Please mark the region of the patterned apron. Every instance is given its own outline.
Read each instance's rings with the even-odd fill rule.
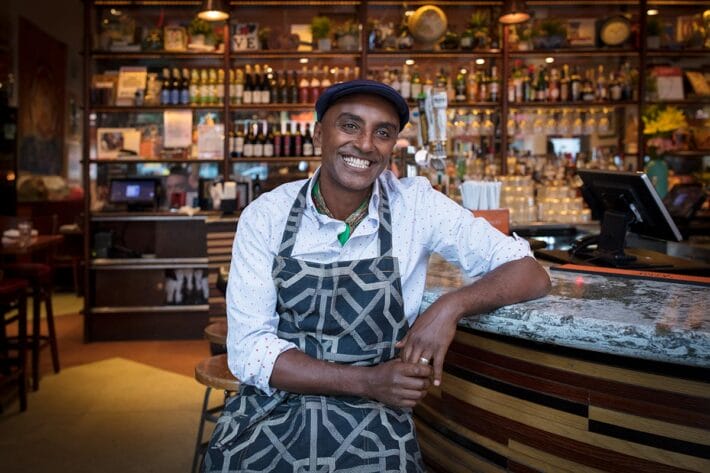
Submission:
[[[410,409],[392,408],[376,401],[357,397],[304,395],[278,391],[270,396],[251,386],[244,385],[238,395],[230,400],[216,426],[205,457],[205,472],[350,472],[355,473],[424,472]],[[373,366],[396,357],[394,343],[404,336],[408,327],[404,314],[398,263],[392,255],[391,218],[388,199],[384,191],[379,208],[380,222],[378,233],[380,256],[370,259],[323,264],[294,259],[291,255],[306,201],[308,183],[305,183],[293,205],[284,231],[279,253],[274,260],[272,275],[277,289],[278,336],[295,344],[300,350],[317,359],[357,366]]]

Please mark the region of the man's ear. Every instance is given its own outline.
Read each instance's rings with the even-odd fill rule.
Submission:
[[[321,143],[322,133],[321,124],[320,122],[316,122],[314,126],[313,135],[313,143],[315,147],[321,147]]]

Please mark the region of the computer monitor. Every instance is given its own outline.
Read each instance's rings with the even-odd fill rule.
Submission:
[[[636,257],[625,252],[626,235],[630,231],[646,237],[672,241],[680,241],[682,236],[647,175],[641,172],[632,172],[589,170],[578,170],[578,174],[583,182],[582,193],[592,212],[592,217],[601,221],[601,231],[599,235],[583,238],[569,251],[572,256],[598,264],[617,267],[640,267]],[[589,247],[596,245],[594,249]]]
[[[158,180],[151,178],[145,178],[136,177],[132,178],[115,178],[110,181],[109,198],[109,203],[116,205],[126,205],[129,210],[138,210],[156,207],[158,192]]]

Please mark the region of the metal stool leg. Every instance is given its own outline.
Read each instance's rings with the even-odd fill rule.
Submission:
[[[203,457],[202,446],[202,438],[204,430],[204,426],[207,415],[207,408],[211,391],[211,387],[207,387],[204,398],[198,430],[197,437],[193,459],[191,471],[192,473],[196,473],[199,464],[198,460]]]
[[[33,293],[32,297],[33,301],[32,326],[31,351],[32,375],[32,387],[33,391],[37,391],[39,388],[39,381],[40,377],[39,372],[39,357],[41,334],[41,308],[42,292],[41,285],[37,282],[35,282],[35,287],[33,287]]]
[[[60,370],[58,347],[56,334],[53,313],[52,300],[52,293],[51,288],[48,287],[42,292],[45,300],[46,316],[48,331],[48,340],[50,347],[54,372],[59,374]]]

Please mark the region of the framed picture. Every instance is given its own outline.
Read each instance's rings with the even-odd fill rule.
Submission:
[[[567,20],[567,38],[568,42],[571,47],[591,47],[595,46],[595,34],[596,30],[595,25],[595,19],[582,18],[580,19],[571,19]]]
[[[132,128],[97,128],[97,159],[112,159],[120,157],[139,157],[141,135],[140,131]]]
[[[243,210],[251,201],[252,197],[251,182],[249,181],[242,182],[237,182],[237,210]]]
[[[187,51],[187,33],[185,27],[175,26],[166,26],[164,29],[164,49],[167,51]]]
[[[233,26],[232,43],[232,49],[236,51],[241,51],[258,50],[259,48],[258,31],[258,23],[238,23]]]

